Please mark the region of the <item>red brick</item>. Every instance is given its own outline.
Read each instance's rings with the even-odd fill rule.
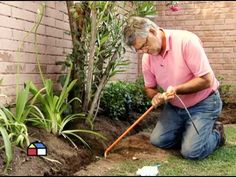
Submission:
[[[46,8],[45,12],[45,16],[51,17],[56,19],[63,20],[64,16],[63,18],[63,12],[58,11],[60,10],[50,8]]]
[[[46,54],[50,54],[49,55],[51,54],[56,55],[63,55],[63,48],[55,47],[47,46],[46,49]]]
[[[24,7],[23,6],[23,1],[2,1],[2,3],[12,6],[20,8]]]
[[[56,27],[63,30],[70,30],[70,26],[69,23],[59,20],[56,20]]]
[[[213,31],[215,29],[214,26],[210,25],[201,25],[197,26],[194,26],[194,30],[203,30],[201,31],[208,30]]]
[[[0,1],[0,14],[4,15],[11,16],[11,6],[4,4],[3,5]]]
[[[70,32],[71,31],[64,31],[63,34],[63,38],[68,40],[72,40],[72,38]]]
[[[46,1],[45,4],[46,2],[46,7],[56,8],[55,7],[55,1]]]
[[[26,31],[22,31],[13,29],[12,32],[13,30],[13,38],[14,40],[18,40],[23,41],[23,38],[25,42],[26,41],[30,42],[34,41],[34,35],[32,34],[27,35],[27,32]],[[25,37],[26,36],[28,37]]]
[[[0,27],[0,38],[11,39],[12,39],[12,30],[8,28]]]
[[[29,31],[32,30],[33,26],[34,28],[34,23],[32,22],[24,21],[24,29],[25,31]],[[40,34],[45,34],[45,25],[40,24],[37,30],[37,33]]]
[[[63,32],[65,31],[57,29],[50,27],[46,26],[46,35],[55,37],[59,38],[63,38]]]
[[[53,27],[55,27],[55,19],[51,17],[48,17],[44,16],[42,20],[42,24]]]
[[[7,39],[1,39],[0,48],[1,49],[5,50],[9,50],[16,51],[18,47],[18,42],[16,41],[11,40]]]
[[[36,14],[32,12],[26,11],[26,10],[13,7],[12,8],[12,16],[17,18],[30,21],[34,22],[36,17]]]
[[[14,18],[10,17],[5,17],[7,16],[0,15],[0,26],[5,27],[11,27],[9,28],[24,30],[24,21],[22,20],[18,20]]]
[[[72,48],[73,46],[72,45],[72,41],[70,40],[56,39],[56,46],[68,48]]]
[[[42,2],[38,1],[39,2],[35,1],[23,1],[23,6],[20,8],[26,9],[24,10],[30,11],[36,13],[39,8],[40,8],[40,3]]]
[[[236,25],[231,24],[227,25],[229,24],[225,24],[223,25],[214,25],[215,29],[220,30],[226,30],[235,29],[235,27]]]
[[[55,46],[56,44],[55,40],[56,42],[56,38],[52,37],[46,37],[45,40],[45,44],[51,46]]]
[[[216,52],[223,52],[221,53],[233,52],[233,48],[229,48],[223,47],[225,48],[220,47],[222,48],[215,48],[213,49],[215,53]]]
[[[58,10],[63,12],[66,13],[67,13],[67,6],[65,1],[56,1],[56,9],[58,9]]]
[[[45,72],[50,73],[58,74],[62,73],[61,66],[59,65],[47,65],[47,71]]]

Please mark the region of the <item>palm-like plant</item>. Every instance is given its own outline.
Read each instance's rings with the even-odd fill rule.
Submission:
[[[30,107],[27,102],[28,102],[29,90],[29,86],[26,86],[25,88],[18,92],[17,93],[16,103],[16,107],[15,111],[12,110],[5,107],[2,107],[1,109],[6,116],[6,117],[8,121],[7,127],[9,134],[10,132],[9,136],[13,144],[19,145],[21,147],[25,147],[25,145],[29,145],[29,142],[27,129],[26,124],[25,126],[27,120],[26,120],[31,108]],[[32,100],[31,104],[33,104],[34,100]]]
[[[28,102],[29,90],[29,86],[26,86],[25,88],[18,92],[17,91],[16,105],[15,110],[6,107],[2,105],[0,107],[0,131],[4,141],[4,145],[0,148],[5,148],[6,160],[6,166],[4,172],[5,173],[8,168],[9,165],[12,160],[13,153],[12,150],[12,145],[16,145],[21,147],[24,148],[29,145],[28,131],[27,130],[26,124],[27,118],[30,112],[31,106],[34,103],[35,99],[33,99],[30,103]]]
[[[14,111],[12,108],[8,108],[1,105],[0,110],[0,119],[2,123],[3,124],[0,124],[5,126],[8,133],[9,133],[9,137],[12,144],[17,145],[23,148],[24,148],[29,145],[29,141],[27,128],[26,125],[28,117],[31,111],[32,107],[36,107],[37,106],[33,106],[36,100],[36,98],[34,98],[30,101],[28,100],[30,92],[30,84],[26,84],[25,88],[17,92],[16,105]]]
[[[12,144],[10,140],[9,133],[8,135],[7,128],[7,122],[8,122],[6,118],[4,113],[3,113],[1,109],[0,112],[0,124],[1,122],[0,130],[0,134],[1,134],[3,139],[4,145],[0,147],[0,149],[5,148],[6,161],[5,170],[4,168],[4,173],[6,173],[6,171],[8,168],[11,162],[13,157]]]
[[[75,100],[80,100],[76,97],[69,101],[68,98],[68,94],[75,84],[77,80],[73,80],[72,82],[69,82],[71,73],[72,63],[67,76],[65,82],[61,91],[59,95],[54,94],[53,89],[53,85],[52,80],[49,79],[44,81],[44,88],[40,90],[31,82],[28,83],[30,87],[30,91],[34,96],[34,98],[40,102],[40,109],[34,105],[30,106],[33,108],[30,113],[32,118],[28,120],[34,123],[34,124],[44,128],[48,131],[56,135],[61,135],[66,138],[76,147],[75,143],[73,141],[70,137],[71,135],[77,138],[89,147],[88,144],[76,133],[82,132],[89,133],[105,138],[101,135],[93,131],[87,130],[65,130],[66,125],[70,122],[78,118],[86,118],[85,114],[81,113],[71,114],[63,118],[63,113],[67,108],[70,103]]]
[[[38,11],[36,22],[32,30],[34,33],[34,40],[36,59],[41,78],[43,85],[43,89],[38,89],[31,81],[26,83],[26,87],[29,88],[29,92],[33,94],[33,98],[32,103],[37,100],[39,104],[39,108],[34,104],[29,105],[30,109],[29,113],[31,117],[27,120],[30,121],[34,124],[44,128],[49,132],[53,133],[55,135],[61,135],[70,140],[75,147],[77,147],[73,141],[70,137],[71,135],[77,138],[83,142],[83,143],[89,147],[88,144],[76,133],[81,132],[89,133],[105,138],[101,135],[93,131],[85,130],[65,130],[66,125],[73,120],[79,118],[85,118],[84,114],[81,113],[73,114],[63,117],[63,113],[67,108],[70,103],[75,100],[79,100],[76,97],[68,101],[68,94],[73,87],[77,81],[76,79],[70,82],[72,63],[69,63],[70,67],[62,89],[58,95],[54,94],[53,87],[53,81],[50,79],[45,80],[41,68],[38,56],[37,39],[37,30],[41,22],[44,15],[45,9],[45,3],[41,3],[41,7]]]

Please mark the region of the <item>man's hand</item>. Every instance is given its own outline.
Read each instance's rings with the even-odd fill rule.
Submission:
[[[152,104],[155,108],[160,105],[164,103],[165,102],[163,94],[159,93],[157,93],[152,99],[151,104],[152,102]]]
[[[167,94],[168,98],[165,100],[169,99],[169,100],[174,98],[174,97],[176,93],[176,91],[174,87],[173,86],[169,86],[166,91],[167,92],[164,92],[166,96]]]
[[[155,108],[160,105],[164,103],[169,101],[170,100],[174,98],[176,93],[174,87],[170,86],[167,89],[167,91],[161,94],[162,93],[158,93],[153,97],[151,102],[152,104]]]

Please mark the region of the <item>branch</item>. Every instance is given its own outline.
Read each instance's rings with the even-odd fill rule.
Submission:
[[[83,105],[84,111],[87,111],[89,102],[90,102],[91,92],[91,87],[93,78],[93,74],[94,58],[95,49],[96,35],[97,30],[96,29],[96,17],[97,19],[96,12],[96,2],[97,1],[93,2],[93,5],[91,13],[92,13],[92,17],[91,34],[90,49],[89,53],[88,62],[89,62],[88,67],[88,73],[86,87],[85,93],[84,106]]]
[[[76,34],[72,32],[75,31],[78,29],[77,26],[76,22],[73,18],[72,16],[72,12],[70,10],[74,5],[73,6],[73,1],[66,1],[68,14],[69,20],[69,21],[70,28],[72,39],[73,46],[74,48],[77,40]]]
[[[90,119],[93,115],[93,113],[96,107],[101,94],[102,90],[103,89],[105,85],[108,80],[111,68],[117,57],[118,50],[116,50],[107,66],[103,76],[99,84],[94,96],[93,101],[90,108],[88,116]]]

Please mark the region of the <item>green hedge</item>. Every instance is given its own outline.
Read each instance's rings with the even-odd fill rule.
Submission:
[[[114,83],[110,83],[109,85],[104,88],[103,94],[101,98],[100,108],[102,109],[104,115],[106,115],[113,119],[126,120],[131,112],[134,112],[141,113],[147,110],[151,105],[151,101],[147,97],[144,92],[144,84],[143,77],[139,77],[136,81],[132,83],[130,82],[118,81]]]

